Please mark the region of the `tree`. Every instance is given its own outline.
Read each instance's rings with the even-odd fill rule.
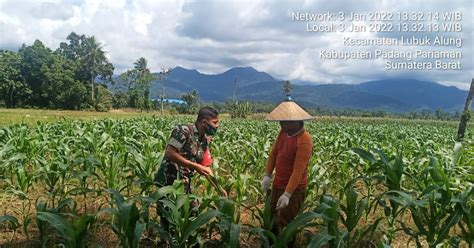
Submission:
[[[113,65],[109,62],[106,56],[106,52],[103,50],[103,46],[96,40],[94,36],[88,37],[84,35],[79,35],[73,32],[67,36],[69,43],[63,42],[60,45],[58,52],[67,58],[72,60],[77,63],[76,78],[86,85],[90,84],[91,92],[91,104],[95,107],[97,107],[97,103],[95,100],[95,81],[98,77],[103,82],[105,87],[105,82],[112,82],[112,77],[114,69]]]
[[[41,68],[41,73],[44,78],[43,87],[43,91],[48,97],[48,108],[76,109],[75,110],[81,109],[86,101],[87,91],[86,87],[79,81],[75,77],[76,64],[72,61],[54,52],[49,64],[44,64]]]
[[[21,57],[17,53],[9,51],[5,51],[1,50],[0,53],[0,95],[4,102],[7,108],[12,108],[17,107],[19,102],[25,102],[29,99],[27,97],[31,94],[31,90],[26,83],[24,78],[21,73]]]
[[[122,108],[123,108],[127,107],[129,103],[129,99],[127,93],[122,91],[119,91],[114,94],[113,103],[113,107],[117,109]]]
[[[436,119],[441,120],[447,120],[448,118],[448,113],[446,113],[443,109],[439,108],[437,110],[436,108],[435,115]]]
[[[96,98],[97,96],[96,103],[97,101],[96,109],[97,111],[104,112],[108,111],[112,108],[114,100],[112,92],[102,85],[98,85],[97,88],[97,93]]]
[[[290,99],[291,101],[291,92],[293,87],[290,81],[286,80],[287,81],[283,81],[283,90],[289,101]]]
[[[147,60],[141,56],[134,64],[134,68],[130,69],[123,73],[119,76],[120,82],[124,85],[126,89],[128,105],[131,107],[149,110],[151,107],[150,93],[150,89],[151,83],[157,78],[149,71]],[[123,95],[120,95],[122,102],[124,99]]]
[[[163,67],[162,66],[162,70],[159,74],[159,80],[161,83],[162,88],[161,91],[160,97],[161,101],[161,113],[163,116],[164,108],[165,90],[165,80],[167,75],[171,73],[171,69],[170,68],[166,69]]]
[[[186,113],[191,114],[195,113],[198,109],[199,105],[199,95],[198,91],[194,89],[194,90],[185,94],[181,96],[181,98],[185,103],[186,104],[179,109],[181,113]]]
[[[457,139],[461,141],[464,137],[465,131],[467,124],[467,123],[471,116],[471,108],[472,102],[474,95],[474,78],[472,78],[469,92],[466,99],[463,113],[462,113],[460,122],[458,130]]]
[[[90,74],[91,90],[92,101],[95,107],[95,98],[94,96],[95,92],[94,88],[95,80],[98,75],[102,75],[103,78],[111,78],[113,71],[113,66],[109,63],[107,58],[105,57],[105,53],[101,44],[93,37],[86,37],[83,41],[83,55],[80,60],[82,64]]]
[[[81,41],[85,39],[87,37],[84,35],[78,35],[74,32],[71,32],[66,38],[69,42],[69,44],[65,42],[61,42],[58,51],[62,54],[68,59],[75,61],[76,61],[80,58],[81,54],[80,55],[81,45]]]
[[[149,96],[150,92],[150,86],[152,81],[156,79],[154,75],[150,73],[150,71],[147,66],[147,61],[145,58],[141,57],[134,63],[134,69],[136,72],[136,85],[140,88],[139,92],[142,93],[143,108],[148,111],[150,109],[151,105],[151,101]]]
[[[181,98],[188,106],[194,106],[198,104],[199,96],[199,95],[198,91],[194,89],[190,92],[183,95]]]
[[[33,106],[44,107],[48,107],[48,102],[49,96],[44,92],[45,88],[44,84],[45,80],[44,74],[42,73],[41,68],[46,65],[51,63],[52,55],[52,51],[48,48],[44,46],[40,40],[35,40],[33,45],[29,46],[23,45],[19,50],[19,54],[21,58],[22,63],[21,68],[21,73],[25,79],[26,83],[31,90],[31,96],[29,99],[29,104]]]
[[[134,69],[129,69],[125,72],[119,75],[119,80],[120,84],[117,85],[125,91],[124,92],[124,95],[119,95],[122,102],[120,105],[122,105],[124,100],[126,102],[126,106],[134,108],[143,108],[142,99],[143,93],[141,93],[138,84],[137,75],[137,71],[134,67]],[[125,86],[121,87],[120,86]]]
[[[120,82],[124,85],[127,92],[134,87],[135,79],[135,70],[130,70],[130,69],[125,72],[119,75]]]

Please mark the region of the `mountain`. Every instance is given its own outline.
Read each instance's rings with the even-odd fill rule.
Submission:
[[[352,108],[368,110],[382,109],[394,112],[403,112],[412,110],[427,109],[435,110],[439,108],[452,112],[461,111],[468,92],[454,87],[445,86],[435,82],[415,80],[416,79],[391,78],[355,84],[316,84],[306,81],[297,81],[293,86],[292,97],[299,103],[305,107],[313,108],[318,107],[343,108]],[[204,74],[196,70],[179,67],[174,67],[166,78],[165,83],[166,98],[178,98],[182,95],[195,89],[199,92],[201,100],[207,102],[215,101],[220,102],[231,100],[233,95],[234,81],[237,77],[236,99],[241,100],[248,100],[277,103],[284,99],[282,91],[281,80],[276,79],[267,73],[258,71],[251,67],[236,67],[219,74]],[[157,98],[161,91],[161,86],[160,82],[154,82],[150,91],[152,98]]]
[[[446,86],[432,82],[409,79],[401,80],[391,79],[389,80],[383,80],[368,82],[358,85],[360,90],[383,96],[390,97],[396,96],[398,100],[410,106],[415,106],[423,108],[434,109],[441,108],[447,110],[457,106],[462,106],[468,93],[452,86]]]
[[[238,88],[251,86],[262,83],[270,83],[272,87],[278,84],[279,80],[277,80],[265,72],[260,72],[251,67],[238,67],[230,69],[220,74],[212,75],[203,74],[195,70],[186,69],[181,67],[175,67],[166,78],[165,82],[166,88],[166,94],[170,97],[178,97],[181,95],[194,89],[198,91],[201,99],[205,101],[217,101],[222,102],[232,98],[235,77],[237,77]],[[152,95],[152,98],[157,97],[161,91],[161,86],[158,84],[153,84],[151,91]]]

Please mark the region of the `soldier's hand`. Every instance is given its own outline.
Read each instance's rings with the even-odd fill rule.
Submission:
[[[228,198],[228,194],[227,191],[223,190],[222,191],[223,197]]]
[[[213,173],[210,167],[206,167],[201,165],[199,165],[196,169],[197,172],[202,175],[207,176],[213,176]]]

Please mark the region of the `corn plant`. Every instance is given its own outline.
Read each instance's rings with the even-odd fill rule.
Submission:
[[[57,195],[61,193],[62,190],[64,190],[64,187],[58,187],[58,185],[61,179],[60,175],[62,169],[60,164],[55,161],[56,162],[50,163],[52,164],[47,164],[40,169],[40,177],[42,180],[46,185],[48,194],[50,195],[52,204],[54,205],[55,199]]]
[[[334,197],[330,195],[323,195],[319,201],[319,206],[313,211],[323,220],[323,224],[321,226],[322,230],[318,235],[314,236],[310,243],[309,247],[316,247],[325,243],[326,241],[330,247],[341,247],[344,242],[344,238],[348,235],[348,231],[346,230],[341,231],[338,226],[340,215],[340,205],[338,201]]]
[[[252,218],[257,220],[259,225],[258,226],[254,231],[259,233],[262,234],[267,234],[271,233],[273,227],[276,221],[271,211],[271,198],[270,193],[268,193],[265,198],[264,204],[265,203],[263,208],[258,207],[258,206],[250,208],[252,212]],[[260,236],[262,242],[264,242],[268,245],[269,245],[268,240],[268,238],[263,238],[262,240],[262,237],[266,237],[264,236]]]
[[[321,216],[319,214],[311,211],[307,212],[301,213],[282,230],[276,235],[270,231],[264,229],[260,227],[253,228],[252,231],[253,234],[258,235],[259,239],[261,240],[264,247],[269,247],[282,248],[287,247],[289,243],[296,240],[297,234],[303,230],[308,227],[315,226],[315,220]]]
[[[15,238],[16,231],[18,228],[20,226],[17,218],[11,215],[2,215],[4,216],[0,216],[0,227],[7,227],[14,230],[14,232],[11,237],[10,240],[10,244],[12,243],[14,236]]]
[[[210,210],[199,213],[200,214],[194,217],[196,209],[191,209],[191,203],[194,199],[198,199],[193,195],[184,193],[181,186],[181,191],[176,191],[165,195],[165,197],[159,200],[158,209],[161,213],[161,216],[169,223],[169,227],[158,227],[158,230],[163,239],[167,240],[167,241],[171,247],[187,247],[195,245],[202,242],[200,235],[205,232],[205,228],[203,226],[210,224],[221,214],[218,210]]]
[[[455,205],[456,210],[462,210],[462,220],[458,224],[459,228],[461,229],[460,238],[463,240],[471,247],[474,245],[474,188],[472,185],[455,197],[452,201]]]
[[[10,186],[7,188],[7,192],[9,192],[18,197],[21,201],[21,207],[15,211],[21,216],[22,223],[21,226],[22,226],[23,232],[27,237],[29,239],[28,227],[31,222],[30,212],[31,200],[28,196],[28,192],[34,181],[36,177],[33,172],[27,171],[21,164],[15,171],[16,179],[16,183],[10,182]]]
[[[194,195],[182,196],[183,192],[172,187],[157,188],[152,185],[153,174],[157,169],[173,126],[195,121],[193,116],[156,116],[149,118],[137,118],[124,120],[60,121],[49,123],[38,122],[34,125],[18,124],[0,128],[0,189],[5,190],[0,200],[5,212],[15,217],[26,235],[34,219],[29,207],[31,202],[38,201],[37,212],[47,212],[59,216],[69,223],[81,216],[72,210],[75,206],[68,197],[79,197],[86,213],[95,213],[94,205],[110,195],[102,196],[106,189],[114,189],[122,194],[123,204],[115,204],[119,197],[111,194],[109,222],[126,241],[120,242],[131,246],[153,237],[156,244],[167,237],[174,239],[172,246],[187,246],[191,244],[210,245],[215,241],[224,246],[235,243],[235,233],[240,229],[240,236],[255,236],[261,239],[264,246],[277,245],[278,237],[271,237],[272,218],[266,208],[261,207],[265,201],[259,183],[269,151],[279,131],[278,123],[255,120],[222,119],[220,130],[211,143],[214,177],[210,179],[199,176],[193,178]],[[319,214],[307,224],[316,228],[303,228],[303,233],[310,235],[309,246],[368,246],[388,244],[395,246],[400,245],[395,237],[404,230],[418,236],[434,233],[430,240],[432,246],[439,239],[438,245],[472,246],[472,211],[473,200],[469,188],[474,182],[474,133],[468,132],[463,143],[454,143],[452,135],[456,128],[454,123],[381,119],[342,118],[324,118],[314,122],[305,122],[305,128],[313,138],[313,154],[309,164],[308,187],[304,211]],[[49,233],[59,234],[48,222],[35,218],[43,245],[48,245],[46,238]],[[188,237],[184,238],[186,231],[199,215],[210,211],[219,211],[216,215],[194,229]],[[158,202],[158,212],[168,215],[162,218],[173,219],[172,230],[160,230],[159,218],[150,213]],[[237,229],[243,211],[252,211],[256,223],[249,227],[244,225]],[[126,212],[128,206],[130,211],[133,225],[129,229],[116,215]],[[456,220],[459,213],[462,217],[444,236],[441,231],[447,220]],[[229,208],[217,205],[233,201],[234,217],[225,213]],[[200,201],[199,209],[192,209],[184,203],[196,199]],[[441,217],[436,225],[427,224],[436,218],[423,215],[423,211]],[[420,216],[421,227],[412,222],[412,211]],[[8,203],[10,199],[20,201],[20,206],[15,208]],[[370,234],[376,231],[384,235],[373,241]],[[440,166],[430,166],[430,157],[435,157]],[[228,193],[228,200],[220,199],[222,188]],[[141,235],[129,235],[133,230],[141,231]],[[104,220],[94,222],[94,226],[103,225]],[[222,239],[215,240],[217,232]],[[428,232],[421,232],[423,226]]]
[[[120,178],[123,168],[123,164],[127,164],[128,155],[127,153],[123,153],[119,151],[115,151],[108,156],[102,158],[102,162],[99,167],[98,167],[101,173],[98,177],[102,179],[105,183],[104,187],[107,189],[111,189],[120,190],[124,186],[121,182]]]
[[[146,227],[146,224],[143,220],[140,215],[140,210],[137,206],[137,199],[133,198],[127,200],[117,191],[109,188],[108,192],[112,195],[114,208],[106,208],[101,210],[100,213],[107,213],[112,215],[113,219],[111,225],[112,229],[117,236],[119,240],[122,247],[131,248],[139,247],[139,243],[142,235]]]
[[[394,191],[388,196],[404,208],[410,210],[410,215],[415,224],[415,228],[409,227],[402,221],[399,222],[405,232],[414,238],[418,247],[423,247],[419,239],[421,236],[425,237],[429,247],[435,247],[448,241],[449,237],[449,232],[453,226],[457,225],[463,216],[463,208],[455,208],[453,203],[454,193],[451,189],[448,178],[436,159],[432,156],[429,166],[425,172],[424,177],[419,184],[423,186],[420,196],[414,196],[408,193],[400,191]]]
[[[359,223],[365,212],[365,216],[366,218],[369,212],[368,205],[368,197],[362,197],[360,198],[350,183],[346,188],[344,192],[344,196],[343,201],[340,205],[343,215],[341,218],[342,223],[347,230],[347,235],[345,238],[345,242],[348,247],[354,247],[361,244],[366,240],[370,240],[372,237],[380,222],[383,218],[382,217],[378,218],[370,225],[360,228]]]
[[[36,206],[37,212],[37,223],[40,233],[40,239],[43,246],[47,241],[57,241],[55,240],[46,240],[45,237],[47,232],[51,229],[55,231],[60,239],[59,243],[66,247],[78,247],[78,248],[87,246],[87,239],[86,241],[87,233],[95,222],[96,218],[94,214],[85,214],[79,215],[77,214],[76,203],[73,199],[68,198],[59,202],[56,207],[48,208],[46,202],[39,201]]]
[[[373,202],[383,207],[385,216],[388,223],[387,238],[389,239],[386,241],[390,244],[395,236],[396,228],[397,230],[396,223],[397,218],[402,211],[400,209],[399,203],[392,198],[388,197],[387,193],[401,190],[402,186],[403,177],[405,170],[405,165],[401,153],[395,156],[389,158],[382,150],[374,150],[379,157],[377,160],[371,152],[357,148],[352,148],[352,150],[370,164],[366,170],[368,174],[367,178],[372,178],[381,182],[389,190],[380,194]],[[370,176],[371,174],[375,174],[374,176]],[[369,196],[372,193],[368,192]]]
[[[160,152],[156,152],[162,148],[158,146],[162,143],[155,139],[150,142],[145,143],[143,149],[140,150],[140,152],[131,146],[127,147],[128,152],[133,159],[134,163],[129,165],[132,169],[134,175],[138,178],[138,183],[141,189],[141,193],[148,192],[149,188],[154,184],[154,180],[153,175],[161,161],[164,153]]]
[[[219,221],[216,225],[221,235],[221,244],[226,247],[235,248],[240,246],[240,238],[241,226],[239,222],[240,220],[240,213],[237,207],[235,202],[226,198],[217,198],[215,201],[217,208],[217,210],[221,213],[218,217]]]
[[[86,214],[79,216],[69,216],[72,220],[68,222],[64,216],[56,213],[46,212],[37,212],[37,218],[42,221],[46,222],[59,233],[63,241],[62,243],[65,247],[76,248],[87,247],[86,236],[87,232],[94,222],[95,220],[95,216],[90,214]]]
[[[260,240],[263,247],[286,247],[290,242],[295,241],[298,233],[308,227],[315,226],[314,220],[321,216],[317,213],[312,211],[301,213],[291,222],[278,234],[273,233],[276,220],[271,211],[271,193],[268,193],[265,199],[265,204],[263,209],[256,208],[252,209],[252,216],[258,220],[260,226],[255,226],[250,229],[250,235],[256,235]]]

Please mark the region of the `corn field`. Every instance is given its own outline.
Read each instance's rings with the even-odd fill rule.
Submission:
[[[268,196],[260,187],[260,180],[264,173],[265,162],[279,129],[278,124],[256,120],[223,120],[211,146],[214,176],[211,181],[197,175],[193,179],[194,195],[185,194],[181,183],[159,188],[152,182],[164,153],[165,144],[174,125],[194,121],[191,117],[149,117],[126,120],[74,121],[70,120],[32,126],[23,123],[0,128],[0,246],[15,247],[193,247],[285,247],[295,236],[300,247],[474,247],[474,132],[468,132],[463,143],[455,143],[456,125],[448,122],[422,122],[401,120],[325,118],[305,123],[305,127],[312,136],[314,145],[309,168],[309,182],[304,210],[277,237],[271,233],[272,220],[268,207]],[[166,230],[161,227],[157,212],[164,212],[172,230]],[[200,201],[199,212],[193,213],[188,204],[195,199]],[[222,189],[229,193],[227,197],[223,196]]]

